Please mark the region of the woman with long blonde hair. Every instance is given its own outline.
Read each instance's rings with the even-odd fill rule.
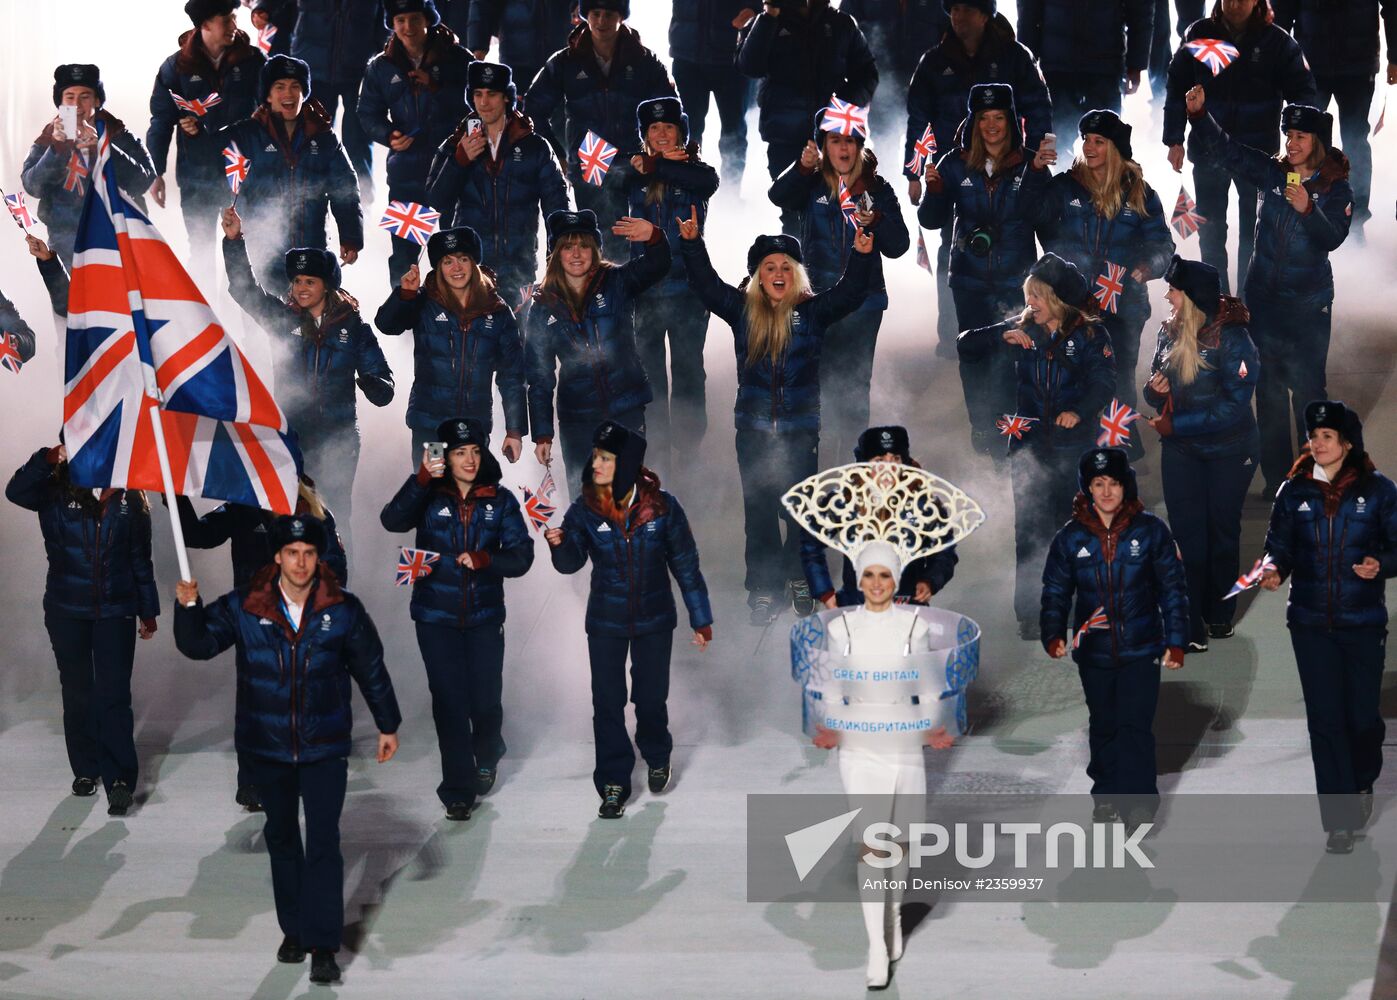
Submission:
[[[747,254],[747,277],[738,288],[724,283],[712,267],[695,212],[680,225],[681,250],[690,284],[708,309],[732,327],[737,360],[736,447],[744,501],[746,585],[752,624],[764,627],[774,620],[773,602],[778,594],[806,587],[799,557],[801,532],[785,514],[779,498],[790,485],[816,472],[820,425],[820,361],[823,339],[832,325],[858,309],[867,294],[873,269],[874,235],[861,229],[843,277],[829,290],[813,295],[804,267],[801,241],[789,235],[759,236]],[[783,519],[787,530],[784,542],[780,533]]]
[[[1052,179],[1039,228],[1047,249],[1078,266],[1097,296],[1103,323],[1109,333],[1117,364],[1116,398],[1132,407],[1136,406],[1136,374],[1141,333],[1150,315],[1147,282],[1162,276],[1173,254],[1174,242],[1159,197],[1144,178],[1140,166],[1132,159],[1131,130],[1112,110],[1094,110],[1080,119],[1081,151],[1070,169]],[[1124,446],[1133,460],[1142,454],[1140,435],[1132,432]]]
[[[1162,437],[1161,469],[1164,499],[1185,566],[1189,594],[1190,652],[1206,652],[1209,638],[1231,637],[1236,602],[1224,599],[1240,572],[1241,509],[1256,468],[1260,437],[1251,402],[1261,366],[1247,327],[1251,315],[1239,299],[1221,293],[1221,277],[1215,267],[1175,257],[1164,275],[1171,314],[1160,329],[1158,346],[1144,390],[1145,401],[1160,413],[1148,422]]]

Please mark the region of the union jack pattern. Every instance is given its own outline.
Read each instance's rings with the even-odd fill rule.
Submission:
[[[1242,574],[1225,597],[1224,600],[1234,598],[1242,593],[1259,585],[1266,571],[1276,569],[1275,564],[1269,555],[1264,553],[1253,565],[1251,569]]]
[[[13,373],[18,374],[22,367],[22,362],[18,347],[18,341],[14,334],[7,331],[0,335],[0,366]]]
[[[1225,41],[1214,39],[1198,39],[1193,41],[1186,42],[1185,46],[1195,59],[1204,65],[1216,76],[1238,58],[1239,52],[1237,47]]]
[[[1031,429],[1031,423],[1038,422],[1038,418],[1027,417],[1015,414],[1004,414],[996,423],[1001,435],[1019,440]]]
[[[1195,202],[1189,195],[1186,188],[1181,188],[1171,220],[1171,226],[1178,232],[1181,239],[1185,239],[1197,232],[1201,224],[1208,221],[1197,212]]]
[[[586,183],[598,186],[602,184],[617,153],[617,148],[590,130],[585,137],[579,149],[579,154],[583,178]]]
[[[866,138],[869,134],[868,109],[842,100],[833,96],[829,105],[823,109],[820,125],[821,130],[847,136],[858,134]]]
[[[1075,634],[1072,643],[1072,650],[1078,649],[1085,635],[1090,631],[1106,630],[1110,628],[1110,623],[1103,607],[1098,607],[1083,623]]]
[[[838,183],[838,202],[840,210],[847,222],[852,226],[857,226],[855,217],[858,211],[858,207],[849,189],[841,177]]]
[[[270,55],[273,41],[279,31],[275,25],[269,24],[259,29],[256,41],[257,46],[264,56]]]
[[[440,213],[418,203],[395,201],[391,201],[379,223],[379,228],[389,230],[394,237],[425,245],[438,228],[440,217]]]
[[[420,578],[430,575],[433,570],[433,565],[439,561],[440,553],[408,547],[401,547],[396,569],[396,586],[412,586]]]
[[[210,94],[206,97],[201,99],[187,99],[171,90],[170,95],[177,107],[192,114],[197,117],[204,117],[211,108],[222,103],[221,96],[216,92]]]
[[[64,190],[75,192],[80,197],[85,195],[86,189],[86,180],[90,175],[90,170],[83,162],[81,157],[77,151],[73,151],[70,156],[64,183]]]
[[[4,195],[5,204],[15,221],[26,233],[36,223],[25,202],[25,196],[23,192]]]
[[[536,493],[527,488],[523,489],[524,500],[523,509],[530,523],[537,531],[542,532],[548,525],[557,508],[553,502],[556,492],[556,484],[552,476],[551,469],[547,469]]]
[[[930,259],[923,232],[921,232],[919,227],[916,262],[918,266],[929,273],[933,273],[933,268]]]
[[[927,161],[934,159],[938,151],[937,143],[931,126],[929,123],[925,128],[923,134],[913,145],[913,158],[905,165],[909,170],[920,176]]]
[[[1097,441],[1097,446],[1122,447],[1130,440],[1131,432],[1130,425],[1140,417],[1139,413],[1126,404],[1114,398],[1100,418],[1101,433]]]
[[[247,177],[251,162],[243,153],[234,141],[222,151],[225,161],[225,176],[232,192],[236,196]]]
[[[1110,313],[1118,313],[1119,297],[1124,290],[1126,270],[1123,266],[1107,261],[1105,265],[1106,271],[1096,278],[1096,288],[1094,296],[1103,309]]]

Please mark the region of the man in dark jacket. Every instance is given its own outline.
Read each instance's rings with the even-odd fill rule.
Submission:
[[[1086,112],[1097,108],[1121,112],[1122,77],[1127,95],[1137,91],[1143,71],[1147,68],[1152,37],[1154,8],[1153,0],[1018,0],[1018,38],[1039,58],[1053,101],[1055,135],[1072,136],[1079,120]]]
[[[469,8],[463,38],[478,60],[487,58],[493,37],[499,40],[499,61],[511,67],[517,80],[527,87],[550,56],[567,45],[568,36],[575,24],[574,15],[577,9],[577,0],[450,0],[450,10],[444,10],[443,15],[457,35],[462,35],[457,8]]]
[[[369,58],[383,47],[385,37],[383,0],[298,0],[298,14],[292,38],[291,55],[306,62],[317,85],[317,96],[332,126],[341,102],[345,105],[341,130],[345,151],[357,176],[363,202],[373,202],[371,141],[359,122],[357,104],[363,76]]]
[[[1397,83],[1397,4],[1391,0],[1275,0],[1275,25],[1283,30],[1291,31],[1303,50],[1315,78],[1319,95],[1316,107],[1327,109],[1331,99],[1337,100],[1342,147],[1350,162],[1354,196],[1353,233],[1361,240],[1364,223],[1372,215],[1369,208],[1372,166],[1368,118],[1375,91],[1375,77],[1381,68],[1379,56],[1379,14],[1381,10],[1388,60],[1385,79],[1389,85]]]
[[[73,249],[79,217],[97,157],[97,123],[102,123],[111,139],[111,155],[119,186],[143,208],[143,195],[156,177],[149,155],[139,139],[105,109],[105,92],[98,66],[88,64],[64,64],[54,71],[53,100],[55,107],[76,107],[76,135],[69,135],[64,128],[62,112],[46,125],[34,142],[22,166],[21,181],[25,191],[38,201],[37,216],[48,227],[48,242],[67,268],[71,268]]]
[[[256,32],[256,45],[266,58],[278,55],[289,55],[296,17],[296,0],[253,0],[251,7],[251,23]]]
[[[311,981],[324,984],[340,979],[334,955],[341,945],[343,926],[343,859],[339,844],[339,821],[345,798],[352,735],[351,678],[358,685],[378,728],[377,759],[386,763],[397,751],[401,716],[374,623],[358,598],[341,588],[333,573],[318,562],[327,541],[323,524],[310,515],[279,517],[274,526],[275,562],[259,573],[248,587],[228,593],[206,608],[195,581],[181,581],[176,587],[175,640],[181,654],[204,661],[235,645],[237,677],[235,749],[249,757],[265,810],[264,838],[270,860],[277,915],[284,937],[276,955],[279,962],[300,963],[312,952]],[[305,807],[305,842],[303,847],[300,825],[300,805]]]
[[[387,170],[390,200],[428,205],[428,178],[435,150],[463,117],[466,107],[467,70],[474,58],[442,23],[432,0],[387,0],[386,9],[392,34],[384,51],[371,59],[365,71],[357,108],[360,124],[373,141],[388,147]],[[421,244],[394,236],[389,263],[389,284],[395,286],[420,255]]]
[[[721,121],[721,133],[718,142],[723,182],[737,189],[745,169],[747,142],[746,114],[749,100],[750,82],[734,70],[733,64],[737,46],[737,20],[756,0],[674,0],[669,29],[669,43],[673,78],[689,118],[694,139],[702,143],[711,96]]]
[[[567,183],[551,146],[535,132],[532,121],[516,109],[516,86],[509,66],[476,61],[468,69],[467,97],[472,111],[439,147],[429,177],[429,201],[442,216],[443,229],[466,226],[475,230],[483,240],[483,259],[495,273],[499,291],[508,304],[522,315],[537,274],[539,218],[569,208]]]
[[[879,96],[872,104],[874,138],[896,133],[904,108],[904,96],[922,55],[940,43],[950,27],[949,6],[941,0],[841,0],[839,10],[855,18],[877,60],[880,74]]]
[[[207,273],[212,266],[219,211],[230,203],[231,194],[225,175],[219,130],[251,115],[260,103],[259,82],[265,59],[244,33],[236,28],[236,0],[189,0],[184,7],[194,26],[179,37],[179,49],[165,60],[157,74],[150,100],[151,119],[146,140],[157,176],[150,193],[158,206],[165,207],[167,192],[165,177],[172,134],[177,148],[176,183],[194,265]]]
[[[628,157],[636,151],[635,108],[644,100],[677,94],[663,65],[624,21],[629,14],[629,0],[582,0],[579,10],[586,21],[571,33],[566,46],[551,56],[533,80],[525,97],[525,109],[542,135],[566,157],[577,206],[593,210],[604,225],[604,245],[608,256],[621,257],[627,253],[626,241],[612,234],[609,226],[625,214],[624,171],[609,171],[600,186],[583,181],[579,150],[589,131],[596,134],[618,150],[617,157]],[[560,146],[548,119],[560,104],[566,115],[566,143]]]
[[[1225,133],[1240,142],[1274,156],[1281,146],[1277,123],[1284,102],[1312,106],[1319,104],[1315,81],[1298,43],[1273,23],[1268,0],[1215,0],[1211,15],[1190,25],[1184,39],[1218,39],[1237,47],[1240,55],[1216,76],[1183,45],[1176,52],[1169,69],[1163,140],[1169,148],[1168,159],[1176,171],[1183,171],[1187,91],[1196,84],[1205,89],[1208,109]],[[1257,210],[1257,187],[1231,177],[1218,167],[1195,162],[1194,176],[1197,211],[1206,220],[1199,229],[1201,258],[1221,272],[1224,293],[1231,288],[1228,275],[1227,218],[1230,183],[1238,191],[1238,284],[1240,289],[1252,256]]]
[[[792,0],[782,3],[768,1],[762,12],[741,31],[736,66],[741,73],[760,81],[757,99],[760,110],[759,131],[767,146],[768,172],[773,180],[797,159],[810,136],[810,123],[814,115],[829,103],[831,95],[861,107],[869,107],[878,86],[879,71],[868,41],[851,15],[830,8],[829,0]],[[783,232],[794,236],[799,230],[798,213],[784,208],[781,213]]]

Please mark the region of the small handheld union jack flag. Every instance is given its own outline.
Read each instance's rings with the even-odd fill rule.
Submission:
[[[1207,220],[1196,212],[1196,204],[1182,186],[1171,220],[1171,225],[1179,234],[1181,239],[1185,239],[1197,232],[1201,224]]]
[[[391,201],[379,223],[379,228],[391,231],[394,237],[425,245],[438,228],[440,213],[418,203],[395,201]]]
[[[556,493],[556,484],[551,473],[551,469],[547,469],[536,493],[527,488],[523,489],[524,499],[524,511],[531,525],[539,532],[545,530],[556,510],[556,505],[552,502]]]
[[[838,183],[838,202],[840,210],[847,222],[852,226],[857,227],[856,216],[858,211],[858,207],[849,189],[841,177]]]
[[[264,56],[270,55],[273,41],[277,34],[278,30],[276,25],[268,24],[260,29],[255,43]]]
[[[933,270],[924,236],[919,227],[916,262],[918,266],[929,273],[933,273]]]
[[[232,192],[236,196],[247,177],[251,163],[249,159],[243,155],[235,142],[223,150],[223,154],[225,161],[225,176]]]
[[[820,125],[822,131],[831,132],[846,136],[859,135],[866,138],[869,134],[868,109],[842,100],[833,96],[829,105],[823,109]]]
[[[22,367],[22,361],[18,349],[18,338],[13,334],[7,331],[0,338],[0,366],[9,371],[18,374]]]
[[[1262,578],[1268,570],[1276,570],[1275,564],[1269,555],[1264,553],[1253,565],[1251,569],[1241,575],[1223,600],[1234,598],[1242,593],[1259,585]]]
[[[396,586],[413,586],[417,580],[430,574],[435,563],[441,558],[439,553],[407,547],[400,547],[400,554],[396,571]]]
[[[1107,261],[1105,265],[1106,271],[1096,278],[1096,289],[1093,295],[1104,310],[1111,313],[1118,313],[1119,297],[1124,289],[1126,270],[1123,266]]]
[[[1005,414],[995,422],[1002,436],[1011,437],[1017,440],[1022,440],[1024,434],[1030,430],[1032,422],[1038,422],[1039,418],[1027,417],[1015,414]]]
[[[1196,60],[1203,64],[1216,76],[1238,58],[1239,52],[1237,47],[1225,41],[1214,39],[1199,39],[1187,42],[1184,47],[1191,53]]]
[[[938,151],[937,143],[931,126],[929,123],[925,128],[923,134],[913,145],[913,158],[905,165],[911,172],[918,175],[922,173],[926,162],[935,158]]]
[[[219,94],[215,92],[202,99],[187,99],[171,90],[170,95],[177,107],[192,114],[197,117],[204,117],[211,108],[222,103],[222,99]]]
[[[23,192],[4,195],[5,204],[16,223],[27,233],[35,222],[26,204]]]
[[[1117,399],[1113,399],[1100,418],[1101,433],[1097,441],[1097,446],[1120,447],[1130,441],[1131,433],[1130,425],[1140,417],[1140,413]]]
[[[90,170],[83,162],[79,154],[75,150],[70,157],[64,183],[64,190],[72,191],[81,196],[85,195],[86,189],[86,179],[90,174]]]
[[[1085,635],[1090,631],[1106,630],[1110,628],[1110,623],[1103,607],[1098,607],[1076,632],[1072,644],[1072,650],[1078,649]]]
[[[598,186],[602,184],[617,153],[617,149],[604,139],[590,130],[586,135],[579,149],[579,154],[583,178],[586,183]]]

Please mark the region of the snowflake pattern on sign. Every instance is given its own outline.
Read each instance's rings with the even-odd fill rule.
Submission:
[[[1242,593],[1259,585],[1262,578],[1268,570],[1276,570],[1276,565],[1268,554],[1264,554],[1253,565],[1251,569],[1239,576],[1230,591],[1225,595],[1224,600],[1234,598]]]
[[[1078,649],[1085,635],[1090,631],[1105,630],[1110,628],[1110,623],[1103,607],[1098,607],[1076,632],[1072,644],[1072,650]]]
[[[913,157],[905,166],[914,174],[921,175],[927,162],[934,159],[938,151],[937,143],[931,126],[929,123],[925,128],[923,134],[913,145]]]
[[[430,574],[435,563],[441,558],[439,553],[413,548],[401,547],[396,570],[396,586],[413,586],[417,580]]]
[[[820,130],[846,136],[859,135],[867,139],[869,134],[868,109],[842,100],[833,96],[829,105],[823,109],[820,125]]]
[[[379,228],[390,231],[395,238],[412,242],[425,246],[438,227],[441,214],[425,206],[414,202],[391,201],[379,223]]]
[[[1127,444],[1131,436],[1130,425],[1140,417],[1140,413],[1118,399],[1113,399],[1100,418],[1101,433],[1097,441],[1097,446],[1121,447]]]
[[[1228,42],[1216,39],[1199,39],[1185,43],[1184,47],[1191,53],[1194,58],[1208,68],[1215,77],[1239,57],[1239,53],[1237,47]]]
[[[1104,263],[1106,271],[1095,279],[1096,289],[1093,294],[1104,311],[1114,314],[1118,312],[1120,294],[1124,291],[1126,268],[1108,261]]]
[[[1022,440],[1024,434],[1030,430],[1032,423],[1038,422],[1039,418],[1027,417],[1015,414],[1005,414],[995,423],[1001,435],[1014,438],[1016,440]]]
[[[580,163],[584,181],[589,184],[600,186],[608,173],[618,149],[592,131],[588,131],[579,149]]]
[[[0,366],[9,371],[16,374],[20,372],[23,363],[18,348],[18,338],[13,334],[7,331],[0,338]]]
[[[1171,226],[1178,232],[1181,239],[1186,239],[1198,231],[1202,223],[1208,221],[1196,211],[1196,205],[1185,188],[1181,188],[1171,220]]]

